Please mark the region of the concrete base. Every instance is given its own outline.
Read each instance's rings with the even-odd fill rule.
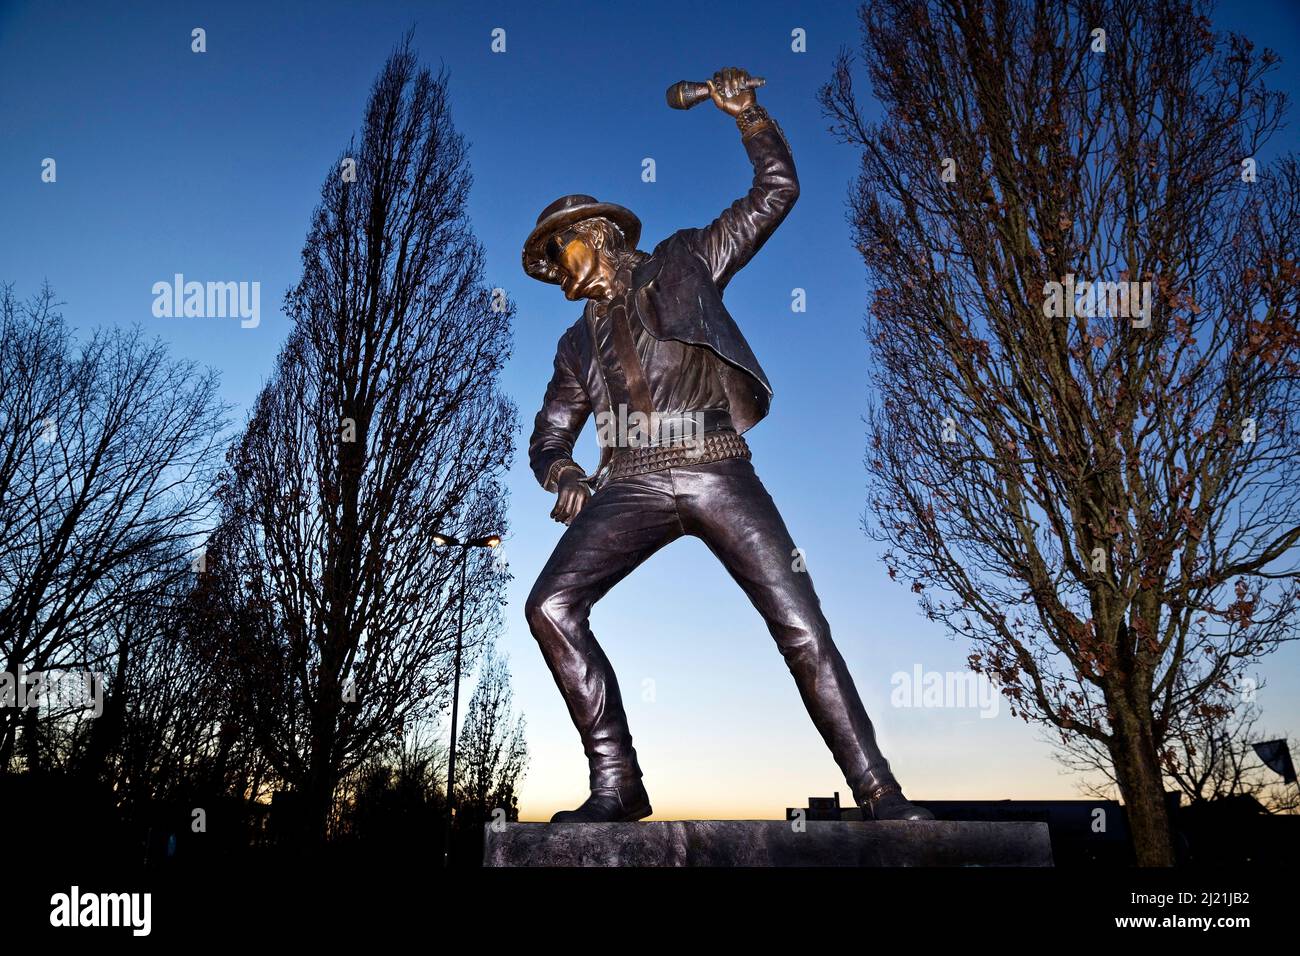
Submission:
[[[563,823],[559,824],[513,823],[494,833],[491,823],[485,827],[485,866],[602,867],[754,867],[787,866],[851,867],[1004,866],[1032,867],[1053,865],[1048,826],[1041,822],[979,822],[939,821],[806,822],[798,832],[790,821],[674,821],[606,824]]]

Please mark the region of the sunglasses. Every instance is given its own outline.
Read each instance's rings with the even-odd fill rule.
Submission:
[[[571,227],[552,236],[545,245],[545,253],[548,260],[553,264],[558,265],[562,254],[567,247],[574,241],[582,238],[581,234],[575,229]]]

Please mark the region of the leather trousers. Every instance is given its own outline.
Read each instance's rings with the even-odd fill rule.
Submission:
[[[596,601],[661,547],[684,535],[698,536],[720,560],[762,616],[792,674],[807,709],[860,805],[875,786],[895,782],[843,658],[834,644],[808,572],[794,569],[794,544],[777,509],[748,460],[733,458],[611,480],[589,499],[563,535],[526,601],[526,617],[578,730],[589,762],[591,788],[620,786],[641,776],[615,673],[589,627],[589,612]]]

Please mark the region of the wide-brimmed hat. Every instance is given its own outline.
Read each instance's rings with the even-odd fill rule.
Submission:
[[[526,241],[523,250],[523,267],[528,275],[545,282],[558,284],[560,280],[557,268],[546,256],[546,246],[551,237],[576,222],[597,217],[607,218],[616,224],[623,234],[629,250],[635,249],[640,236],[641,224],[637,216],[628,209],[620,205],[600,202],[590,195],[572,194],[558,199],[546,207],[538,217],[536,226]]]

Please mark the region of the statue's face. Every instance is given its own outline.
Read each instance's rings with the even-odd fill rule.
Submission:
[[[566,298],[572,301],[582,298],[601,300],[610,298],[614,271],[601,247],[602,243],[599,231],[592,235],[581,234],[570,230],[553,240],[549,258],[557,267],[560,277],[560,284]]]

